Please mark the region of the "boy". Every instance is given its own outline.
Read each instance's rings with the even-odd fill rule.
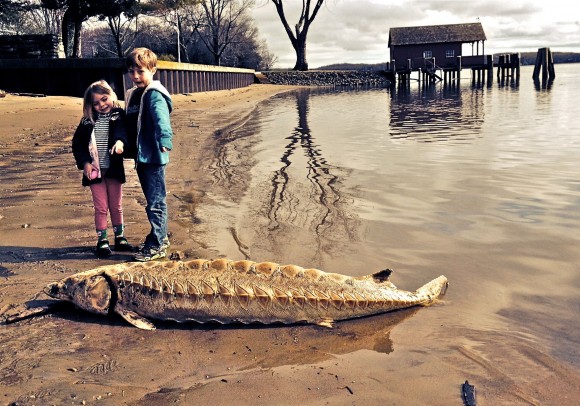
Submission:
[[[137,150],[131,151],[135,160],[137,174],[147,203],[146,210],[147,216],[151,226],[150,232],[134,257],[135,260],[144,262],[166,257],[169,241],[167,236],[168,228],[168,218],[166,198],[165,175],[165,169],[169,159],[169,152],[172,148],[172,138],[173,134],[170,121],[170,114],[172,110],[172,101],[167,89],[158,81],[152,79],[156,72],[157,56],[150,50],[146,48],[136,48],[126,57],[126,63],[128,74],[135,86],[127,91],[125,98],[128,140],[136,140],[134,146]]]

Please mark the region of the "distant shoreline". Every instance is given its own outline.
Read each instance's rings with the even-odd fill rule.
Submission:
[[[388,61],[373,64],[339,63],[327,65],[311,69],[311,71],[326,70],[383,70]],[[580,63],[580,53],[568,52],[552,52],[555,64]],[[534,65],[537,53],[538,52],[519,52],[521,61],[523,66],[530,65]],[[496,63],[499,55],[518,53],[517,51],[512,52],[494,53],[494,63]],[[284,71],[284,69],[275,69],[272,71]]]

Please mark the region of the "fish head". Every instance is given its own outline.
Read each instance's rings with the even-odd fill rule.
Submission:
[[[110,285],[108,281],[104,276],[96,274],[90,275],[76,274],[50,284],[44,288],[44,292],[51,297],[73,303],[79,308],[92,313],[103,315],[108,314],[112,298],[112,293]]]

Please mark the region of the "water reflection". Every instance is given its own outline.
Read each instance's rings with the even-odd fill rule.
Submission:
[[[399,87],[396,91],[391,91],[390,116],[390,125],[391,137],[396,140],[413,140],[421,142],[458,141],[465,141],[481,137],[481,128],[484,121],[484,94],[482,89],[471,89],[465,92],[458,86],[440,86]]]
[[[325,329],[315,326],[298,326],[283,328],[272,332],[272,341],[276,343],[273,347],[271,342],[265,342],[265,348],[256,347],[260,344],[257,339],[254,350],[256,356],[251,363],[243,367],[242,370],[257,368],[272,368],[287,365],[303,365],[328,360],[338,355],[347,354],[362,350],[371,350],[378,353],[389,354],[394,351],[394,344],[390,336],[391,331],[400,324],[414,316],[421,308],[411,308],[380,315],[337,323],[334,329]]]
[[[268,229],[272,231],[279,229],[280,222],[287,222],[291,219],[306,214],[312,219],[308,221],[319,236],[332,227],[336,218],[345,217],[340,208],[340,204],[343,199],[339,187],[339,177],[333,174],[333,167],[328,164],[320,147],[311,133],[308,121],[310,91],[300,91],[295,93],[298,124],[286,139],[290,141],[285,145],[283,154],[280,159],[281,167],[273,172],[271,176],[272,189],[270,195],[266,214],[270,221]],[[302,214],[303,210],[296,211],[291,203],[299,200],[296,194],[299,190],[292,188],[289,170],[293,163],[300,161],[292,159],[295,154],[301,152],[306,159],[305,165],[306,173],[306,178],[310,184],[310,190],[308,194],[308,200],[315,205],[316,209]]]
[[[244,196],[234,196],[241,204],[221,204],[206,222],[215,226],[227,210],[240,236],[255,258],[290,262],[348,274],[365,274],[383,264],[396,270],[394,282],[405,288],[414,288],[427,274],[445,273],[453,283],[447,303],[418,322],[404,323],[392,335],[395,345],[425,348],[440,360],[447,357],[458,340],[479,357],[466,364],[464,358],[453,358],[462,375],[482,365],[477,359],[495,359],[504,362],[500,371],[514,371],[522,365],[522,382],[531,374],[556,376],[541,369],[546,363],[520,353],[522,336],[533,342],[556,371],[578,358],[571,346],[578,288],[578,207],[580,189],[578,181],[579,137],[577,91],[579,80],[576,66],[560,67],[557,86],[538,91],[528,74],[523,73],[520,87],[498,85],[487,89],[427,87],[403,88],[332,95],[314,93],[285,95],[261,106],[259,114],[249,122],[254,134],[225,144],[231,151],[220,161],[228,165],[245,165],[251,176],[234,167],[244,184],[231,185]],[[550,330],[535,322],[534,315],[543,323],[544,315],[551,315]],[[378,344],[388,353],[389,340],[376,340],[365,348]],[[249,366],[268,366],[269,353]],[[502,377],[492,371],[484,379],[501,382]],[[307,340],[303,344],[317,346],[327,341]],[[219,253],[232,253],[227,245],[219,245]],[[557,338],[545,333],[549,330],[559,334]],[[458,381],[454,375],[445,382]],[[275,356],[285,356],[287,348]],[[214,188],[210,193],[222,196]]]
[[[325,257],[356,239],[360,221],[349,208],[352,203],[342,191],[342,179],[348,177],[348,170],[331,164],[309,125],[310,99],[315,94],[334,92],[327,89],[306,89],[281,96],[276,100],[284,105],[284,113],[275,117],[268,113],[268,108],[258,110],[252,121],[237,129],[217,135],[212,160],[208,166],[212,175],[212,197],[223,206],[236,205],[237,211],[222,210],[219,216],[208,214],[214,223],[228,214],[239,218],[230,220],[224,219],[222,226],[235,241],[239,252],[249,259],[260,260],[265,259],[283,261],[283,257],[290,256],[294,249],[301,249],[309,264],[320,266]],[[268,134],[264,134],[261,128],[265,120],[274,123],[278,126]],[[295,243],[296,238],[300,239],[300,244]]]
[[[533,79],[534,83],[534,86],[537,91],[550,91],[552,87],[554,80],[554,78],[546,79],[548,78],[542,77],[542,79]]]
[[[272,165],[268,180],[270,187],[265,193],[259,214],[267,223],[257,231],[259,240],[268,242],[270,252],[288,246],[287,242],[289,235],[299,229],[303,232],[304,243],[309,247],[311,262],[320,264],[325,255],[356,238],[356,230],[360,223],[357,218],[347,214],[349,203],[341,190],[341,180],[345,175],[341,169],[328,163],[325,153],[318,143],[309,125],[309,105],[311,96],[329,90],[306,90],[296,92],[287,97],[295,99],[297,124],[285,138],[286,142],[277,163]]]
[[[514,88],[518,88],[520,84],[520,78],[519,74],[511,74],[507,76],[500,76],[499,71],[497,79],[498,83],[498,88],[509,87],[507,86]]]
[[[250,180],[251,168],[255,166],[256,162],[248,152],[253,149],[260,140],[252,137],[256,127],[249,127],[242,129],[237,129],[233,131],[224,130],[214,133],[215,142],[213,159],[208,163],[208,169],[212,176],[214,187],[219,188],[220,192],[226,194],[226,198],[232,202],[239,203]]]

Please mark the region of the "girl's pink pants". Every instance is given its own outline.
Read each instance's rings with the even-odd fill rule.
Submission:
[[[107,217],[109,211],[110,213],[112,225],[116,226],[124,223],[122,205],[122,184],[117,180],[104,177],[102,182],[90,185],[93,199],[95,214],[95,224],[96,230],[107,230]]]

